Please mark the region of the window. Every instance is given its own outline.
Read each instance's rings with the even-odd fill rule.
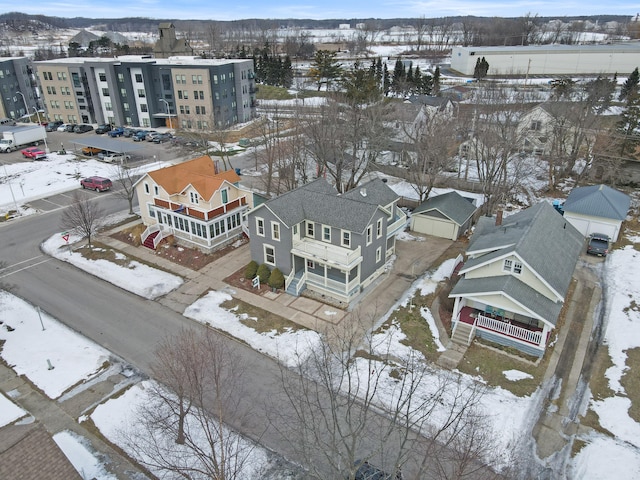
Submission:
[[[105,102],[105,110],[109,111],[113,111],[112,104],[111,102]]]
[[[196,106],[196,114],[202,115],[206,115],[205,107],[203,106]]]
[[[198,196],[197,192],[190,192],[190,200],[192,204],[197,204],[199,203]]]
[[[107,73],[99,73],[99,79],[101,82],[105,82],[107,81],[106,74]]]
[[[306,225],[307,229],[306,227],[307,236],[310,237],[315,237],[314,230],[315,224],[312,222],[307,222]]]
[[[323,232],[322,237],[323,241],[330,242],[331,242],[331,228],[332,227],[324,225],[322,231]]]
[[[377,238],[380,238],[382,235],[382,219],[378,219],[376,229],[376,234]]]
[[[275,222],[271,222],[271,235],[274,240],[280,240],[280,236],[279,223]]]
[[[215,75],[214,73],[213,78],[214,84],[217,85],[218,83],[218,75]]]
[[[146,93],[144,89],[137,89],[137,94],[139,98],[144,98],[146,97]]]
[[[159,193],[159,189],[157,185],[154,185],[154,195],[156,195],[156,197]]]
[[[152,206],[153,205],[148,205],[148,210],[150,218],[151,217],[156,217],[155,210]]]
[[[271,246],[267,245],[264,245],[264,262],[267,264],[276,266],[275,265],[275,248]]]
[[[103,96],[107,97],[110,96],[109,89],[107,88],[102,88],[102,92]]]
[[[542,122],[540,121],[535,120],[531,122],[530,126],[530,130],[535,131],[540,131],[542,127]]]
[[[222,203],[224,204],[228,203],[228,189],[224,188],[226,189],[221,190],[221,195]]]
[[[130,110],[130,108],[129,103],[125,102],[122,103],[123,109],[126,112]]]
[[[371,244],[372,242],[372,227],[370,224],[367,228],[366,233],[366,241],[367,245]]]
[[[348,231],[342,230],[342,246],[349,247],[351,246],[350,239],[350,231]]]
[[[307,269],[311,270],[315,269],[315,262],[311,260],[307,260],[306,263]]]
[[[507,271],[510,272],[512,268],[512,260],[508,259],[505,259],[503,265],[503,271]]]
[[[381,247],[378,247],[376,250],[376,263],[381,261]]]
[[[57,72],[57,76],[58,80],[66,81],[67,79],[67,77],[66,72]],[[106,79],[105,80],[106,82]]]
[[[137,73],[136,75],[135,73],[135,82],[138,83],[142,83],[143,81],[143,79],[142,74]]]
[[[220,95],[219,92],[215,92],[214,95],[215,100],[219,100],[220,99]]]
[[[150,191],[148,183],[145,182],[144,185],[144,190],[147,195],[148,193],[149,195]]]
[[[148,108],[147,104],[140,104],[140,108],[141,112],[148,112]]]
[[[118,73],[117,76],[117,78],[119,82],[124,83],[124,74],[122,73]]]
[[[522,265],[521,263],[516,261],[513,266],[513,272],[516,274],[521,274],[522,270]]]
[[[256,227],[257,235],[264,237],[265,236],[264,225],[264,220],[261,218],[256,218]]]

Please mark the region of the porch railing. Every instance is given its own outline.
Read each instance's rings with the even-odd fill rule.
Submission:
[[[142,244],[152,234],[156,232],[160,232],[153,240],[154,249],[156,248],[162,239],[171,234],[171,232],[169,228],[162,224],[154,224],[149,226],[148,226],[142,234],[141,237]]]
[[[510,324],[508,321],[503,321],[487,317],[481,314],[478,314],[476,325],[477,327],[501,333],[508,336],[530,343],[537,345],[540,345],[542,340],[542,332],[530,330]]]

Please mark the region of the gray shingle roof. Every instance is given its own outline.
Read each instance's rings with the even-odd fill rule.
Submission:
[[[541,202],[527,209],[504,218],[502,225],[496,226],[493,219],[481,217],[466,253],[471,254],[484,251],[492,253],[471,259],[465,263],[464,270],[494,258],[508,254],[516,254],[525,262],[555,290],[564,297],[569,286],[576,263],[584,243],[584,237],[547,202]]]
[[[418,206],[413,213],[414,215],[435,210],[455,222],[458,226],[462,225],[472,216],[477,208],[469,201],[456,192],[452,191],[441,195],[430,198]]]
[[[366,183],[367,196],[363,198],[358,189],[341,196],[325,179],[321,178],[268,201],[264,204],[287,225],[291,226],[305,220],[316,222],[359,233],[363,232],[370,223],[372,218],[379,206],[384,206],[399,197],[381,181],[374,181]]]
[[[376,178],[356,188],[344,193],[342,197],[367,203],[378,206],[385,206],[390,204],[398,199],[398,195],[392,190],[380,178]]]
[[[604,185],[595,185],[593,186],[579,187],[572,190],[564,204],[564,211],[568,212],[618,220],[622,221],[626,218],[630,205],[630,196]]]
[[[468,279],[462,278],[451,291],[450,295],[454,296],[459,295],[469,295],[488,294],[494,292],[502,292],[509,297],[520,303],[530,310],[536,313],[555,326],[562,307],[562,302],[554,302],[527,285],[515,277],[510,275],[492,277]]]

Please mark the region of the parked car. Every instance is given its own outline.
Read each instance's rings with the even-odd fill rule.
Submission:
[[[367,461],[358,460],[354,463],[357,469],[355,476],[355,480],[402,480],[404,475],[398,470],[394,475],[386,472],[374,466]]]
[[[153,142],[156,143],[163,143],[171,140],[174,137],[169,133],[162,133],[157,135],[153,138]]]
[[[74,132],[77,125],[78,124],[69,123],[71,124],[67,124],[66,127],[65,131],[68,132]]]
[[[122,163],[127,161],[131,159],[130,155],[126,154],[114,153],[108,153],[101,156],[101,160],[108,163]]]
[[[139,130],[133,135],[132,136],[133,140],[136,141],[144,141],[145,138],[148,132],[147,130]]]
[[[56,121],[52,122],[49,122],[45,129],[48,133],[49,132],[57,131],[60,126],[64,124],[63,123],[62,121]]]
[[[145,140],[148,141],[153,141],[154,137],[160,134],[161,133],[154,131],[148,131],[146,137],[145,135]]]
[[[610,239],[607,235],[599,233],[592,233],[589,240],[587,248],[587,253],[590,254],[605,257],[608,253]]]
[[[83,189],[90,189],[94,190],[98,192],[109,190],[112,186],[112,181],[107,178],[96,176],[81,179],[80,183]]]
[[[103,134],[108,132],[112,130],[112,128],[110,124],[101,124],[95,129],[95,133],[98,134]]]
[[[85,147],[81,150],[83,154],[91,156],[96,155],[104,151],[103,150],[103,149],[95,147],[87,146],[89,147]]]
[[[136,129],[129,127],[125,127],[123,130],[123,136],[127,138],[128,138],[135,134],[137,131]]]
[[[59,132],[65,132],[67,128],[68,124],[64,123],[57,128],[58,133]]]
[[[38,147],[29,147],[22,150],[21,151],[22,155],[26,158],[37,160],[43,159],[47,157],[47,155],[45,151]]]
[[[108,135],[111,137],[119,137],[123,135],[124,133],[124,128],[120,127],[118,127],[111,129],[108,133]]]
[[[92,125],[84,124],[79,124],[74,127],[74,133],[85,133],[93,130],[93,126]]]

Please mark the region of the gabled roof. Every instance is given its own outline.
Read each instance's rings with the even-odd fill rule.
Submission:
[[[344,193],[342,197],[367,203],[378,206],[385,206],[390,204],[398,199],[398,195],[392,190],[380,178],[376,178],[368,182]]]
[[[570,283],[576,263],[584,242],[583,236],[547,202],[540,202],[532,207],[504,218],[502,225],[496,226],[494,218],[484,217],[480,218],[467,251],[468,255],[492,252],[469,260],[464,264],[464,271],[485,263],[491,259],[514,253],[523,260],[543,281],[564,298]]]
[[[388,204],[399,197],[381,181],[372,181],[365,184],[367,196],[363,198],[357,188],[341,196],[323,177],[268,201],[258,208],[268,208],[289,227],[302,221],[307,220],[359,233],[363,232],[370,223],[373,216],[380,207]]]
[[[208,156],[203,156],[192,160],[157,170],[148,172],[149,176],[170,195],[178,194],[182,192],[191,184],[204,200],[209,200],[225,181],[234,184],[240,181],[240,177],[232,170],[216,173],[216,163]]]
[[[451,291],[450,296],[475,296],[480,297],[484,295],[494,294],[499,292],[511,300],[517,302],[532,314],[533,318],[537,316],[555,326],[562,306],[562,302],[554,302],[527,285],[515,277],[510,275],[468,279],[463,277]]]
[[[618,220],[625,220],[630,206],[630,196],[604,185],[595,185],[593,186],[579,187],[572,190],[569,195],[564,204],[564,211],[569,212],[593,216]]]
[[[452,104],[451,98],[426,95],[411,95],[408,99],[409,102],[413,104],[429,106],[430,107],[435,107],[439,111],[444,111],[448,104]]]
[[[425,201],[413,210],[414,215],[431,211],[437,211],[454,222],[458,225],[462,225],[472,216],[476,209],[475,205],[454,191],[430,198]]]

